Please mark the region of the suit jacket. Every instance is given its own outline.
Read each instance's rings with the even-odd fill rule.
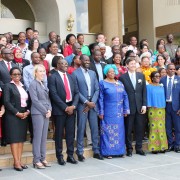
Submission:
[[[146,83],[144,75],[141,73],[136,72],[136,88],[134,89],[133,85],[130,79],[128,72],[124,74],[118,79],[124,84],[124,86],[126,91],[128,95],[129,102],[130,108],[130,114],[135,114],[137,109],[138,113],[141,113],[141,110],[142,106],[147,106],[147,104]]]
[[[172,107],[174,111],[178,111],[180,108],[180,77],[176,76],[174,76],[174,83],[176,79],[177,84],[173,83],[172,90]],[[166,98],[167,90],[167,76],[163,77],[160,81],[160,83],[162,83],[164,87],[165,92],[165,96]]]
[[[4,100],[3,102],[6,109],[6,114],[7,112],[7,111],[15,115],[19,112],[21,112],[21,99],[20,94],[15,84],[11,83],[8,83],[4,85],[3,94],[3,100]],[[27,109],[29,109],[29,99],[27,102]]]
[[[52,105],[52,109],[53,115],[66,115],[65,110],[68,105],[66,103],[66,94],[64,84],[62,79],[58,71],[55,71],[50,77],[49,75],[48,81],[48,85],[51,99]],[[71,91],[72,99],[72,106],[73,104],[76,108],[79,100],[79,93],[77,84],[74,77],[72,75],[68,74],[67,73],[67,77],[69,81]]]
[[[48,51],[48,47],[51,42],[49,41],[46,42],[42,44],[41,43],[41,47],[42,47],[47,51]],[[59,53],[63,54],[63,50],[61,45],[59,43],[58,46],[58,53]]]
[[[31,99],[31,114],[43,114],[41,115],[46,116],[48,110],[52,111],[52,109],[49,97],[49,89],[45,86],[47,85],[42,86],[39,81],[35,80],[33,80],[30,85],[29,88],[29,92]]]
[[[90,70],[93,70],[96,74],[96,76],[99,82],[99,77],[97,69],[93,60],[90,65]],[[102,68],[103,80],[105,77],[105,76],[103,72],[104,68],[106,64],[102,63],[100,63]]]
[[[11,61],[18,66],[22,71],[24,67],[29,65],[30,64],[29,60],[25,59],[23,59],[22,64],[22,65],[21,67],[19,63],[15,63],[17,62],[15,60]]]
[[[113,57],[113,56],[108,59],[107,60],[107,64],[114,64]]]
[[[11,78],[7,67],[4,61],[2,61],[4,60],[0,61],[0,81],[4,82],[2,83],[4,84],[9,83],[11,80]],[[12,62],[11,63],[11,67],[19,67],[17,65]]]
[[[73,74],[76,78],[77,83],[79,90],[79,97],[80,97],[79,101],[80,105],[84,105],[85,101],[89,100],[88,99],[88,87],[83,73],[81,68],[76,69],[73,73]],[[96,105],[99,95],[99,86],[97,78],[95,72],[91,70],[88,70],[91,81],[91,102],[94,102]],[[97,110],[96,108],[95,110]],[[96,107],[97,109],[97,106]]]

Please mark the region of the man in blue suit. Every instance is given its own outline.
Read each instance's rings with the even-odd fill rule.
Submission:
[[[78,122],[77,127],[78,127],[77,132],[77,152],[78,160],[80,161],[84,161],[85,159],[83,155],[84,150],[83,152],[84,143],[83,145],[84,139],[84,135],[87,118],[89,121],[91,132],[93,147],[94,155],[93,157],[98,159],[103,160],[103,158],[100,154],[99,152],[98,139],[98,130],[97,109],[97,102],[99,94],[99,87],[97,78],[95,72],[91,70],[89,70],[90,64],[90,60],[88,56],[86,55],[81,55],[80,57],[81,63],[81,67],[74,71],[73,74],[76,78],[77,83],[79,90],[79,102],[77,108],[77,118]]]
[[[169,64],[167,67],[167,76],[162,78],[160,82],[161,83],[163,84],[165,90],[166,104],[166,130],[168,141],[168,151],[172,151],[173,150],[178,153],[180,153],[180,78],[177,76],[175,76],[175,65],[173,64]],[[175,139],[174,139],[172,134],[172,130],[173,126],[175,130]]]

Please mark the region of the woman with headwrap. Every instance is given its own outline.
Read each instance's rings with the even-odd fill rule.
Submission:
[[[110,159],[113,156],[123,156],[125,153],[125,137],[124,120],[124,116],[126,116],[130,113],[128,97],[123,85],[120,81],[115,80],[115,75],[117,75],[118,71],[115,65],[107,64],[104,69],[104,73],[107,77],[99,83],[100,87],[99,104],[99,118],[101,119],[100,126],[100,146],[101,154],[106,157]]]

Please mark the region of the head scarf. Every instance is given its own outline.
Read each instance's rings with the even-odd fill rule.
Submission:
[[[118,75],[118,71],[116,65],[112,64],[109,64],[105,66],[104,69],[104,74],[107,75],[107,74],[110,69],[114,69],[115,74]]]
[[[17,50],[21,50],[19,48],[15,48],[13,51],[14,59],[16,63],[22,63],[23,60],[21,56],[21,58],[17,58],[15,55]]]

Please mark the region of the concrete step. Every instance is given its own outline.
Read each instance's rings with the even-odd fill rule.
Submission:
[[[14,163],[13,159],[12,154],[7,154],[3,155],[0,155],[0,167],[5,168],[14,166],[13,165],[13,161]],[[33,157],[32,152],[24,152],[22,156],[22,162],[25,164],[32,164],[33,160]],[[49,162],[55,162],[57,161],[55,153],[55,150],[47,150],[46,155],[46,160]],[[85,158],[87,158],[92,157],[93,153],[91,147],[86,147],[84,150],[84,154]],[[66,150],[64,150],[63,154],[64,156],[65,161],[67,157]],[[73,157],[77,158],[76,155]]]
[[[0,147],[0,153],[1,151],[0,160],[0,167],[12,167],[13,165],[13,158],[10,150],[10,146],[9,145],[6,147]],[[33,157],[32,152],[32,145],[28,142],[27,141],[24,145],[24,148],[22,158],[22,162],[25,164],[32,164]],[[55,162],[57,161],[55,153],[55,148],[54,141],[52,140],[48,140],[47,143],[47,150],[46,157],[47,161],[51,162]],[[92,147],[88,146],[88,148],[85,144],[84,153],[85,158],[88,158],[93,156],[93,154]],[[64,154],[64,159],[68,158],[67,157],[66,152],[65,140],[63,143],[64,147],[63,156]],[[143,142],[143,150],[146,151],[147,151],[147,147],[148,143],[147,141],[145,142]],[[135,145],[135,143],[133,143],[133,148]],[[77,159],[76,155],[75,153],[75,158]],[[84,141],[86,142],[86,138]]]
[[[5,146],[7,147],[0,147],[0,155],[10,154],[11,152],[10,145]],[[55,148],[55,142],[54,140],[48,139],[46,145],[46,149],[49,150],[54,150]],[[24,143],[23,152],[32,152],[32,144],[30,142],[27,141]],[[66,142],[64,138],[63,143],[63,148],[66,149]],[[84,138],[84,145],[86,148],[87,144],[87,140],[88,139]],[[75,140],[74,146],[76,147],[76,142]]]

